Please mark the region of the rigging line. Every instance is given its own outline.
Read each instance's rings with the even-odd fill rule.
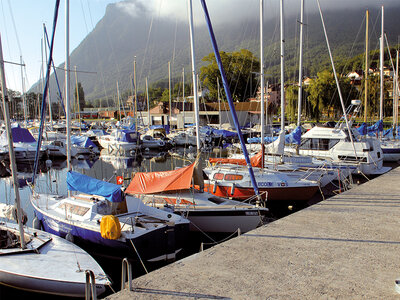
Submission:
[[[11,18],[15,34],[17,42],[17,43],[19,50],[20,56],[22,56],[22,52],[20,43],[16,27],[15,23],[14,16],[10,2],[10,0],[8,0],[8,4]]]
[[[85,14],[82,0],[80,0],[81,8],[84,21],[86,29],[86,33],[88,34],[89,32],[87,23]]]
[[[104,72],[102,69],[104,65],[100,64],[100,75],[102,83],[102,86],[104,91],[104,95],[106,99],[108,105],[109,107],[109,97],[106,88]],[[93,18],[91,12],[90,6],[88,1],[87,0],[87,5],[89,13],[90,20],[92,28],[93,29],[94,29]],[[95,38],[95,47],[98,60],[102,59],[101,58],[97,41]],[[100,105],[101,107],[101,104]]]
[[[5,23],[4,26],[5,37],[7,41],[6,46],[7,44],[8,52],[9,54],[14,53],[11,51],[10,44],[8,36],[9,38],[8,29],[7,31],[8,26],[5,26]],[[2,12],[3,16],[3,20],[7,20],[5,14],[4,9],[3,2],[0,1],[1,3]],[[12,68],[10,73],[12,74],[14,84],[16,81],[15,76],[16,76]],[[10,2],[9,5],[10,7]]]

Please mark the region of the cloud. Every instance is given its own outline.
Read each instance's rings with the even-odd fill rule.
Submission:
[[[135,17],[143,16],[143,14],[150,14],[153,16],[187,22],[188,18],[188,0],[127,0],[116,4],[118,8]],[[259,0],[208,0],[206,2],[209,14],[213,24],[220,23],[236,22],[250,18],[258,18],[259,14]],[[376,9],[383,5],[395,4],[399,0],[365,0],[359,1],[337,0],[320,0],[321,9],[324,11],[329,10],[351,9],[355,8],[362,9]],[[264,0],[264,19],[276,18],[279,14],[279,1],[275,0]],[[284,0],[284,10],[286,16],[294,15],[298,15],[300,10],[300,0]],[[199,0],[192,0],[194,20],[195,24],[204,24],[204,14]],[[317,11],[317,0],[305,0],[305,13],[313,13]]]

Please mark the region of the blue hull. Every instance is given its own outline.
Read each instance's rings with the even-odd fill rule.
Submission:
[[[87,245],[93,247],[97,250],[111,255],[128,257],[134,259],[139,259],[133,246],[134,245],[142,260],[148,260],[158,258],[163,256],[174,257],[176,252],[183,248],[189,232],[189,224],[179,224],[174,226],[168,227],[163,226],[157,229],[152,230],[131,240],[122,241],[105,239],[101,237],[100,231],[96,231],[81,227],[57,220],[35,209],[36,216],[41,221],[44,231],[51,233],[64,238],[69,232],[74,238],[74,242]]]

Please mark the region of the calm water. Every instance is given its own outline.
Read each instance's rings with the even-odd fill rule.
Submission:
[[[188,156],[193,162],[194,156],[193,151],[185,152],[181,150],[178,155],[171,156],[167,155],[163,156],[163,153],[145,153],[144,157],[137,159],[133,157],[128,158],[117,157],[108,155],[106,152],[102,152],[100,156],[78,160],[72,160],[73,170],[92,177],[114,183],[116,183],[116,176],[122,176],[126,179],[124,183],[126,187],[129,183],[129,179],[133,176],[132,173],[140,171],[156,171],[171,170],[189,164]],[[67,172],[65,160],[52,160],[54,161],[42,162],[40,166],[40,172],[36,179],[35,190],[43,192],[53,193],[67,195],[66,176]],[[90,249],[85,248],[100,264],[113,281],[113,288],[116,292],[120,289],[121,265],[122,257],[98,255]],[[271,220],[279,218],[322,200],[321,194],[317,194],[314,198],[298,207],[295,207],[289,210],[284,205],[276,208],[270,207],[271,212]],[[31,192],[31,187],[22,184],[19,190],[21,199],[21,204],[28,217],[28,225],[31,226],[34,215],[29,199]],[[14,194],[11,178],[0,178],[0,194],[4,196],[0,198],[0,202],[13,204]],[[37,296],[38,295],[0,286],[0,299],[21,298]],[[32,164],[18,164],[19,180],[22,183],[31,178],[33,166]],[[186,248],[181,254],[181,258],[198,251],[200,243],[205,237],[193,236],[187,250]],[[144,274],[143,268],[139,265],[133,265],[133,276],[137,277]],[[44,295],[40,295],[41,299],[64,299],[66,298]],[[166,264],[145,265],[150,271]],[[398,163],[393,163],[391,167],[397,167]],[[208,158],[209,154],[204,154],[204,159]],[[220,237],[221,240],[226,237]]]
[[[103,151],[100,156],[87,158],[78,160],[74,159],[72,162],[73,170],[92,177],[114,183],[116,183],[116,176],[123,176],[125,179],[124,185],[128,186],[132,173],[140,171],[155,171],[170,170],[186,165],[190,162],[178,156],[171,157],[162,153],[144,153],[144,157],[117,157],[109,155]],[[36,177],[35,188],[36,191],[67,195],[66,177],[67,173],[67,166],[65,160],[52,160],[52,161],[41,162],[39,175]],[[26,184],[26,179],[30,180],[32,177],[33,164],[18,164],[18,176],[21,188],[19,190],[21,201],[21,205],[28,217],[28,225],[32,227],[32,221],[34,217],[33,207],[30,203],[31,187]],[[85,249],[97,260],[106,272],[113,279],[113,289],[120,290],[121,262],[122,258],[113,256],[99,256],[91,252],[91,249]],[[0,202],[14,204],[14,191],[11,177],[0,178],[0,196]],[[31,297],[35,296],[35,294],[20,291],[0,286],[0,299]],[[144,274],[143,268],[139,266],[134,266],[133,271],[135,277]],[[52,296],[40,295],[41,299],[54,299],[57,297]],[[157,264],[152,266],[146,266],[149,270],[159,267]],[[188,157],[194,157],[190,152]],[[56,299],[63,299],[61,296]],[[181,152],[184,155],[188,154]]]

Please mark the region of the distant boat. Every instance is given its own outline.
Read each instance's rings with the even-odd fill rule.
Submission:
[[[140,138],[140,134],[134,130],[126,130],[116,129],[108,135],[98,136],[98,141],[102,148],[106,149],[109,153],[113,152],[115,154],[121,154],[128,153],[134,150],[140,150],[142,147]]]

